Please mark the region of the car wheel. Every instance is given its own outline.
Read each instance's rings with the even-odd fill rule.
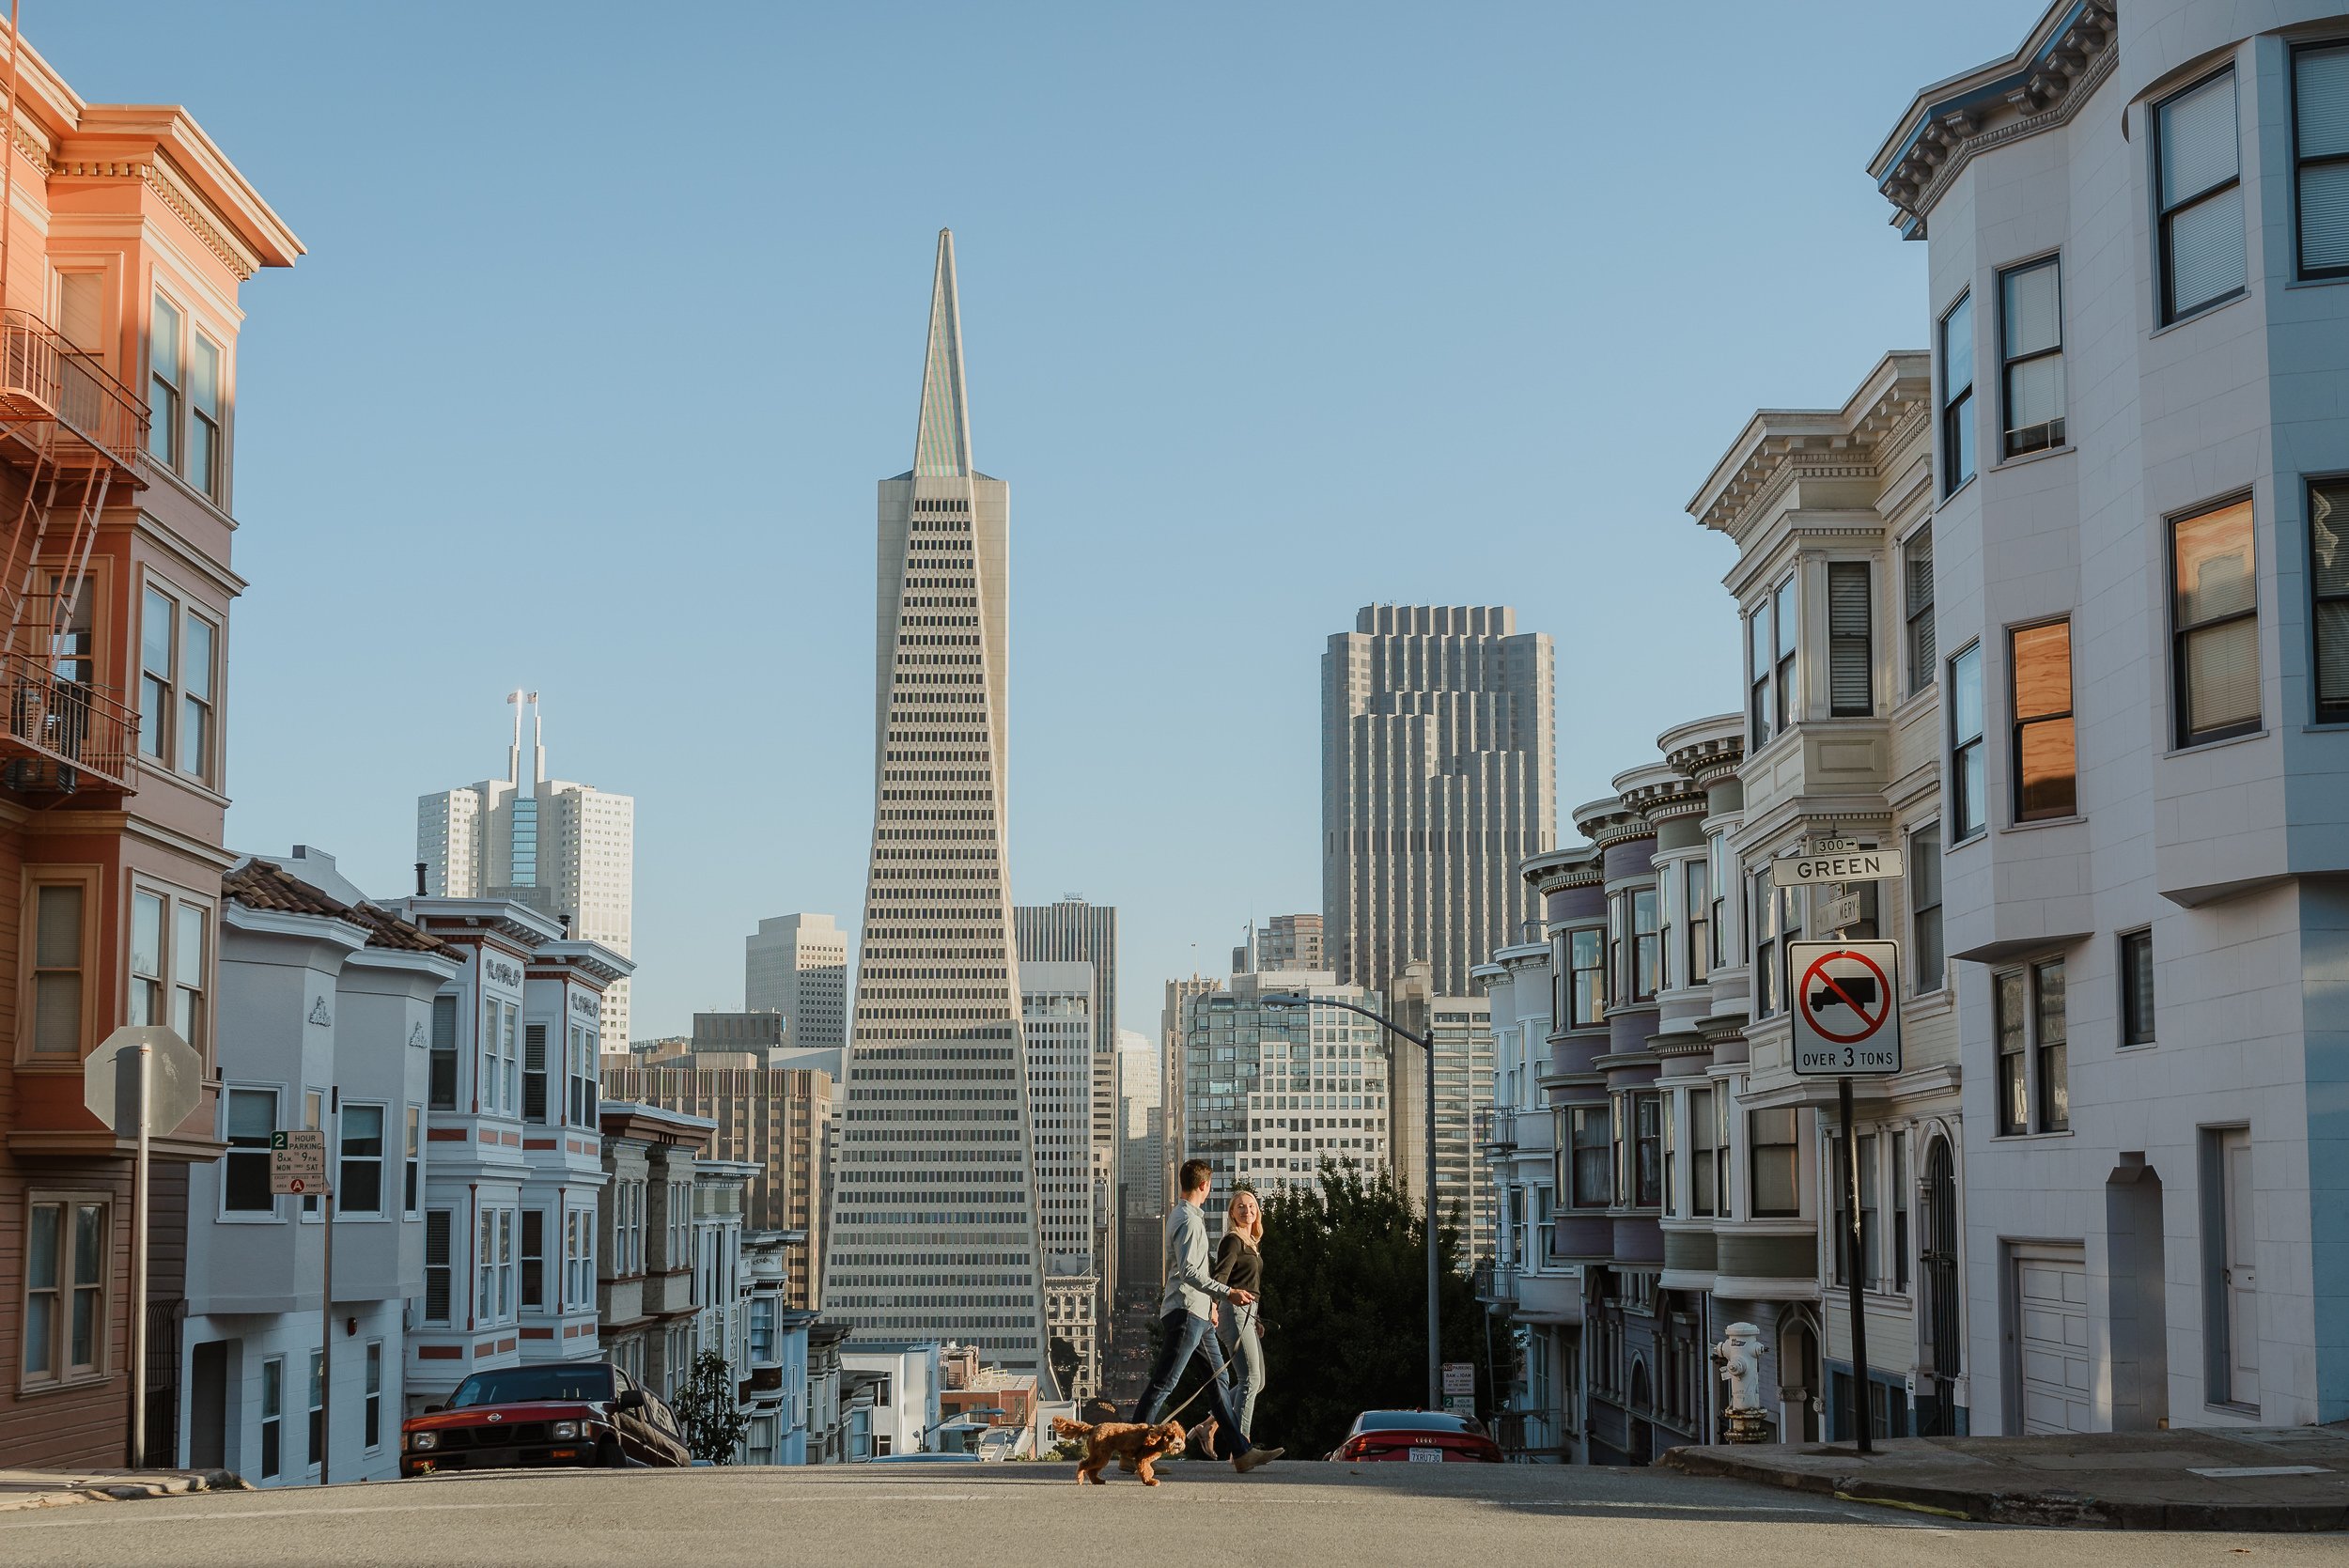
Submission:
[[[627,1467],[627,1462],[622,1446],[617,1438],[607,1438],[599,1448],[597,1462],[599,1467],[618,1468]]]

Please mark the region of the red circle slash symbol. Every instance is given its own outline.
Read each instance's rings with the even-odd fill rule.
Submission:
[[[1861,952],[1840,950],[1821,955],[1806,970],[1795,1000],[1814,1030],[1821,1037],[1839,1045],[1850,1045],[1865,1040],[1880,1029],[1890,1012],[1891,987],[1882,969]],[[1832,975],[1824,972],[1828,964],[1845,959],[1860,964],[1872,974],[1878,1005],[1873,1017]],[[1822,1023],[1815,1009],[1818,999],[1813,990],[1814,984],[1829,991],[1861,1020],[1861,1027],[1852,1033],[1838,1032]]]

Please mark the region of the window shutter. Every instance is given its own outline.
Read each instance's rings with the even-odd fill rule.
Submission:
[[[2295,54],[2297,155],[2302,161],[2334,157],[2349,151],[2349,49],[2306,49]],[[2301,271],[2309,275],[2349,268],[2349,163],[2303,163],[2298,175]]]
[[[1830,562],[1828,568],[1829,636],[1829,686],[1832,715],[1840,717],[1866,716],[1874,712],[1870,661],[1870,564],[1863,562]]]
[[[430,1210],[425,1216],[425,1294],[424,1317],[427,1322],[444,1323],[450,1318],[451,1213],[447,1210]]]
[[[434,997],[430,1043],[428,1104],[433,1109],[454,1109],[457,1101],[456,1013],[457,1000],[452,994]]]
[[[547,1084],[546,1025],[534,1023],[525,1026],[522,1110],[525,1119],[544,1121],[547,1108]]]

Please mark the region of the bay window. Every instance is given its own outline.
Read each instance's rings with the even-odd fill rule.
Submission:
[[[1972,478],[1976,468],[1976,440],[1973,416],[1974,350],[1969,293],[1963,295],[1943,318],[1940,325],[1941,372],[1940,431],[1943,495],[1952,494]]]
[[[1797,1111],[1793,1107],[1750,1110],[1749,1126],[1750,1153],[1752,1215],[1758,1218],[1793,1217],[1799,1214]]]
[[[2319,723],[2349,722],[2349,479],[2336,478],[2311,483],[2309,489],[2314,717]]]
[[[2165,324],[2242,294],[2248,282],[2244,200],[2239,177],[2239,144],[2235,77],[2231,68],[2157,104],[2154,111],[2161,319]]]
[[[2173,634],[2172,672],[2177,745],[2186,747],[2257,730],[2262,718],[2252,502],[2247,498],[2172,522],[2170,543]]]
[[[1949,790],[1950,815],[1954,841],[1961,842],[1987,830],[1983,696],[1980,644],[1971,644],[1950,661],[1950,717],[1952,755]]]
[[[2305,279],[2349,276],[2349,44],[2337,41],[2295,49],[2293,57],[2298,276]]]
[[[2010,671],[2012,682],[2015,771],[2015,819],[2019,822],[2072,816],[2077,811],[2075,724],[2073,715],[2071,629],[2067,619],[2010,630]]]
[[[2003,454],[2013,457],[2062,445],[2065,438],[2065,385],[2059,258],[2052,256],[2000,272],[2003,396]]]

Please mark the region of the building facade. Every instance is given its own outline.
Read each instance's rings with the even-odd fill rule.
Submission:
[[[1393,1020],[1409,1032],[1433,1041],[1438,1209],[1449,1220],[1455,1215],[1470,1256],[1492,1256],[1497,1218],[1491,1173],[1478,1147],[1477,1118],[1494,1100],[1495,1061],[1488,996],[1451,997],[1433,994],[1430,965],[1414,961],[1395,978],[1391,997]],[[1426,1150],[1429,1066],[1426,1054],[1412,1041],[1390,1035],[1386,1087],[1392,1156],[1405,1192],[1414,1203],[1425,1203],[1428,1167]]]
[[[1091,1163],[1090,1182],[1108,1202],[1097,1205],[1089,1249],[1099,1283],[1097,1312],[1106,1320],[1110,1296],[1115,1287],[1120,1238],[1113,1200],[1123,1179],[1117,1122],[1119,1054],[1117,1048],[1117,908],[1112,906],[1096,906],[1071,893],[1050,906],[1015,906],[1014,920],[1020,962],[1081,963],[1090,967],[1094,986],[1087,1009],[1093,1026]]]
[[[1383,992],[1412,961],[1427,962],[1438,995],[1469,996],[1470,971],[1536,913],[1514,870],[1520,860],[1556,845],[1554,655],[1547,633],[1518,633],[1509,607],[1379,606],[1361,609],[1354,630],[1331,636],[1322,665],[1323,931],[1330,965],[1342,982]]]
[[[417,854],[424,894],[462,898],[494,898],[527,904],[567,928],[567,935],[607,947],[626,958],[632,950],[633,798],[545,776],[545,750],[537,691],[509,693],[515,711],[507,777],[418,798]],[[608,989],[599,1034],[619,1049],[630,1037],[629,983],[623,978]],[[529,707],[531,745],[523,747],[523,706]]]
[[[223,1153],[212,1017],[222,877],[235,859],[223,846],[228,615],[245,582],[233,569],[237,358],[241,287],[260,268],[291,266],[303,247],[184,109],[87,103],[31,48],[12,39],[9,242],[0,281],[0,503],[17,521],[0,581],[7,629],[0,666],[9,694],[0,730],[0,845],[5,888],[12,1063],[0,1080],[0,1232],[21,1240],[0,1248],[0,1463],[116,1466],[128,1458],[132,1343],[131,1157],[84,1105],[84,1060],[121,1024],[167,1024],[202,1057],[205,1086],[189,1116],[152,1140],[143,1446],[149,1462],[170,1462],[184,1376],[176,1362],[191,1167]]]
[[[826,1312],[865,1332],[928,1335],[980,1343],[994,1361],[1050,1384],[1034,1141],[1005,850],[1007,486],[972,467],[951,234],[941,233],[913,469],[879,485],[876,820],[824,1267]]]
[[[1323,917],[1318,913],[1273,915],[1260,926],[1252,921],[1246,943],[1234,949],[1232,970],[1235,974],[1258,970],[1321,970],[1330,967],[1326,958]]]
[[[1098,987],[1093,965],[1078,962],[1023,961],[1020,970],[1042,1245],[1045,1256],[1047,1323],[1056,1357],[1074,1373],[1062,1390],[1068,1399],[1088,1399],[1099,1383],[1100,1277],[1094,1249],[1098,1235],[1094,1163],[1095,1027],[1092,1012]]]
[[[2349,1122],[2334,1088],[2349,1075],[2349,1010],[2336,982],[2349,955],[2349,653],[2340,539],[2349,423],[2332,391],[2349,353],[2341,216],[2327,194],[2344,102],[2349,22],[2335,4],[2083,2],[2051,7],[2010,56],[1920,92],[1871,162],[1903,234],[1925,243],[1931,291],[1933,565],[1945,787],[1940,866],[1963,1081],[1965,1386],[1976,1432],[2327,1423],[2349,1416]]]
[[[758,930],[745,939],[745,1011],[780,1013],[786,1021],[784,1045],[801,1048],[840,1049],[847,1045],[848,939],[830,914],[800,913],[760,920]]]
[[[600,1157],[606,1180],[598,1212],[597,1284],[601,1354],[635,1379],[667,1396],[675,1392],[689,1370],[697,1312],[693,1194],[699,1150],[715,1129],[711,1119],[607,1094],[599,1108]]]

